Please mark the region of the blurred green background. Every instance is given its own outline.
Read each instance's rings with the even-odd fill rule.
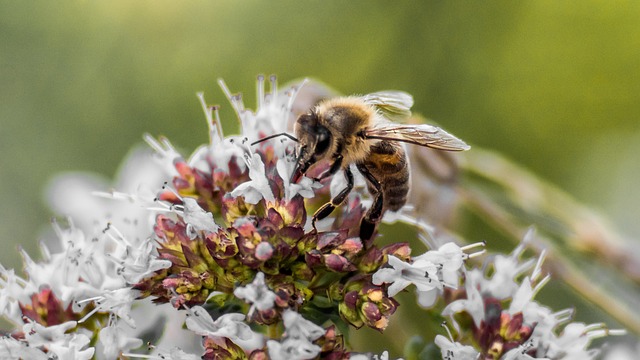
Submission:
[[[232,112],[215,80],[223,77],[232,90],[244,92],[246,105],[254,107],[256,74],[275,73],[281,82],[307,76],[320,79],[343,93],[365,93],[385,89],[402,89],[415,95],[415,109],[473,145],[495,149],[607,215],[630,238],[640,237],[638,176],[640,168],[640,2],[587,0],[579,2],[459,1],[400,2],[396,1],[132,1],[0,2],[0,262],[7,267],[20,267],[16,243],[33,252],[40,234],[47,229],[50,212],[42,199],[45,186],[53,174],[73,170],[95,171],[111,178],[131,146],[140,143],[143,132],[166,135],[187,153],[207,140],[205,120],[195,94],[204,90],[208,102],[222,104],[227,134],[237,129]]]

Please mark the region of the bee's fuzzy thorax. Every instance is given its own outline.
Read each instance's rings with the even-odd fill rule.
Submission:
[[[344,163],[348,164],[360,161],[368,156],[371,144],[359,135],[366,129],[373,125],[377,114],[374,108],[364,102],[360,97],[352,96],[329,99],[319,104],[314,110],[318,117],[320,123],[326,125],[330,130],[336,141],[334,141],[335,146],[343,149]]]

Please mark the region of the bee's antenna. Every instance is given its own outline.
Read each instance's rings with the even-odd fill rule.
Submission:
[[[299,140],[292,135],[288,133],[284,132],[282,133],[274,134],[258,140],[251,143],[251,146],[255,145],[270,139],[282,136],[285,136],[290,139],[296,142]]]

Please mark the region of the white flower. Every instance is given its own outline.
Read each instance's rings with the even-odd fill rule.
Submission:
[[[462,312],[466,312],[472,316],[472,317],[477,328],[485,318],[484,305],[484,301],[482,296],[476,285],[475,278],[467,276],[465,287],[467,296],[466,299],[462,299],[456,300],[447,305],[442,311],[442,315],[452,317],[457,313]]]
[[[224,173],[230,173],[229,164],[232,159],[235,159],[235,164],[243,171],[245,165],[242,159],[244,151],[236,143],[232,138],[225,139],[223,133],[217,106],[208,106],[205,101],[203,93],[197,94],[203,108],[209,129],[209,144],[200,147],[193,152],[188,161],[189,165],[204,171],[210,171],[211,164],[215,164],[214,172],[221,171]]]
[[[27,318],[24,318],[25,322],[23,326],[23,331],[27,340],[31,346],[41,346],[46,345],[53,341],[57,341],[65,338],[65,333],[70,330],[76,328],[78,322],[70,321],[54,326],[46,327],[38,323]]]
[[[557,358],[561,356],[567,360],[594,359],[601,353],[597,350],[587,350],[590,343],[595,339],[611,335],[621,335],[625,334],[625,330],[608,330],[604,324],[592,324],[588,325],[583,323],[575,322],[565,326],[560,336],[556,337],[552,334],[550,335],[556,338],[552,341],[540,345],[547,349],[544,355],[550,358]]]
[[[380,285],[384,283],[390,284],[388,290],[389,296],[394,296],[412,283],[416,286],[419,304],[424,307],[429,307],[433,305],[445,286],[457,288],[459,280],[459,272],[464,260],[483,253],[482,251],[469,255],[464,252],[464,250],[483,245],[483,243],[472,244],[462,248],[450,242],[443,245],[437,250],[432,250],[413,258],[411,263],[404,262],[392,255],[388,256],[388,262],[391,267],[379,269],[373,276],[373,284]]]
[[[433,306],[436,302],[441,292],[439,288],[435,288],[425,291],[416,291],[417,301],[420,306],[424,308],[429,308]]]
[[[157,353],[158,359],[165,360],[201,360],[202,357],[200,356],[185,353],[185,352],[178,348],[172,348],[168,354],[164,353],[160,354],[161,353]]]
[[[114,250],[110,257],[119,265],[118,272],[128,284],[133,284],[137,283],[148,276],[159,270],[169,268],[172,264],[170,260],[157,259],[156,244],[152,238],[147,238],[145,241],[141,242],[135,247],[123,239],[117,242],[120,247]]]
[[[308,320],[304,319],[300,314],[292,310],[286,309],[282,316],[287,338],[303,338],[312,341],[316,340],[325,334],[325,330],[321,327]]]
[[[264,311],[273,308],[277,295],[269,289],[265,282],[265,274],[259,271],[254,278],[253,282],[243,287],[239,287],[234,290],[234,295],[239,298],[244,300],[252,305],[249,311],[249,315],[250,317],[256,307],[259,311]]]
[[[21,251],[24,261],[24,266],[30,285],[23,287],[23,294],[17,293],[12,295],[17,301],[38,292],[32,290],[44,287],[50,289],[61,302],[63,308],[76,300],[99,296],[108,291],[126,286],[124,279],[117,272],[116,267],[106,254],[110,252],[112,248],[104,235],[87,238],[84,233],[70,224],[68,228],[63,229],[56,223],[52,223],[58,237],[60,250],[53,254],[42,244],[43,262],[34,262],[25,251]],[[19,290],[15,286],[13,290]]]
[[[463,345],[447,338],[441,335],[437,335],[435,339],[435,344],[440,348],[442,355],[443,359],[450,360],[478,360],[480,353],[470,346]]]
[[[70,339],[63,343],[59,342],[49,343],[48,348],[51,353],[56,354],[58,359],[83,360],[89,360],[94,358],[95,348],[84,348],[91,342],[88,336],[81,334],[70,334]]]
[[[123,288],[104,292],[103,295],[76,302],[79,305],[92,301],[96,307],[84,317],[80,322],[86,321],[90,316],[99,311],[104,312],[109,312],[125,321],[128,325],[134,328],[136,327],[133,319],[130,314],[133,303],[139,295],[139,291],[128,288]]]
[[[285,329],[284,338],[280,342],[273,340],[269,340],[267,344],[269,355],[272,360],[305,360],[314,358],[321,352],[321,347],[311,342],[321,337],[325,334],[325,330],[321,327],[305,319],[298,313],[292,310],[286,309],[282,315]]]
[[[202,209],[195,199],[186,197],[181,200],[183,200],[183,208],[184,206],[183,215],[184,221],[194,230],[198,232],[217,232],[219,228],[217,224],[215,224],[212,213]]]
[[[36,293],[38,290],[38,284],[26,280],[16,275],[14,269],[8,270],[0,265],[0,313],[15,324],[22,324],[22,312],[19,303],[25,303],[30,301],[30,295]]]
[[[509,314],[514,315],[518,313],[523,313],[525,323],[530,324],[537,324],[536,327],[545,330],[551,330],[557,323],[557,321],[547,321],[553,317],[552,311],[548,308],[534,301],[533,298],[546,283],[550,280],[550,276],[547,275],[533,287],[532,280],[530,276],[525,277],[516,291],[512,296],[512,300],[508,310]]]
[[[241,144],[252,143],[267,136],[286,132],[292,112],[293,102],[299,90],[307,80],[283,93],[278,93],[275,75],[270,77],[271,87],[271,94],[265,94],[264,87],[264,76],[260,75],[257,82],[258,104],[255,112],[246,109],[240,94],[232,94],[224,82],[220,79],[218,83],[231,103],[241,123],[242,135],[235,140],[233,146],[227,146],[221,147],[221,151],[233,151],[238,158],[242,152],[238,153]],[[244,155],[245,162],[249,169],[250,181],[240,185],[230,194],[234,197],[244,195],[246,203],[255,204],[263,198],[268,201],[274,201],[274,197],[264,172],[264,165],[257,154],[253,154],[250,158]],[[271,140],[276,153],[279,157],[276,167],[279,174],[285,183],[285,198],[289,200],[298,194],[304,197],[310,197],[314,196],[313,189],[322,186],[305,177],[295,184],[289,182],[293,166],[296,165],[285,160],[286,144],[281,141]],[[210,130],[212,143],[220,144],[222,136],[221,131]],[[214,123],[212,115],[202,103],[210,123]],[[221,129],[216,111],[216,125],[209,128]],[[218,162],[227,163],[224,160]]]
[[[350,358],[348,359],[353,360],[389,360],[389,355],[387,351],[385,351],[379,356],[375,354],[351,354]],[[400,358],[396,360],[403,360]]]
[[[168,351],[158,351],[153,355],[147,355],[128,353],[122,355],[128,358],[133,358],[161,360],[200,360],[203,358],[200,356],[186,353],[181,348],[175,347]]]
[[[524,251],[526,244],[532,240],[534,235],[534,231],[532,227],[525,235],[522,241],[509,256],[500,255],[496,255],[491,263],[493,267],[493,275],[489,278],[484,278],[480,284],[483,292],[489,294],[497,299],[502,300],[511,297],[517,290],[519,285],[516,280],[519,276],[532,268],[537,261],[534,259],[529,259],[523,262],[520,261],[520,257]]]
[[[157,157],[159,158],[161,166],[166,170],[171,177],[178,175],[178,173],[174,165],[176,162],[184,160],[182,156],[175,148],[167,138],[163,137],[156,139],[149,134],[144,133],[143,137],[144,141],[153,149]]]
[[[502,360],[551,360],[546,357],[543,358],[533,357],[525,353],[530,348],[525,344],[513,349],[509,351],[500,358]],[[528,345],[532,343],[527,343]]]
[[[153,152],[146,148],[135,148],[127,156],[117,174],[114,183],[96,174],[76,172],[72,173],[64,173],[54,178],[47,186],[46,194],[49,205],[57,214],[62,214],[73,219],[76,226],[87,234],[98,233],[108,222],[120,229],[124,236],[133,241],[146,239],[151,231],[154,221],[155,213],[147,209],[153,202],[156,190],[160,188],[164,182],[170,180],[172,176],[177,175],[171,159],[165,167],[153,161]],[[118,197],[113,195],[112,189],[130,196],[120,199],[125,201],[113,201]]]
[[[29,346],[28,342],[17,340],[8,336],[2,336],[0,339],[0,359],[18,359],[41,360],[48,360],[51,358],[41,350],[35,347]]]
[[[23,331],[25,335],[25,339],[30,346],[47,348],[49,352],[55,354],[60,359],[76,359],[81,360],[86,359],[90,359],[94,356],[95,349],[91,347],[87,348],[90,342],[90,338],[83,333],[78,332],[66,334],[66,332],[77,327],[77,322],[71,321],[55,326],[45,327],[37,323],[25,318],[26,322],[23,327]]]
[[[374,273],[372,280],[375,285],[380,285],[384,283],[391,284],[388,288],[388,294],[391,298],[411,284],[415,285],[419,291],[429,291],[442,286],[437,277],[437,266],[429,261],[423,260],[417,260],[410,264],[403,261],[392,255],[388,255],[388,262],[391,268],[383,268]]]
[[[443,285],[456,290],[459,284],[460,272],[465,259],[483,254],[486,250],[482,250],[471,254],[464,253],[466,251],[479,246],[484,246],[484,243],[476,243],[461,247],[452,242],[447,242],[441,246],[436,250],[431,250],[414,258],[414,260],[425,261],[438,265],[438,278]],[[434,305],[440,293],[442,293],[443,287],[439,286],[430,290],[423,291],[417,290],[418,302],[422,307],[428,308]]]
[[[265,94],[264,87],[264,76],[260,75],[257,82],[257,108],[255,112],[246,109],[244,105],[240,94],[232,94],[224,82],[221,78],[218,83],[229,100],[241,121],[242,136],[247,138],[252,142],[262,137],[287,131],[287,127],[291,113],[293,102],[299,90],[304,84],[306,80],[300,84],[292,87],[283,93],[279,93],[277,89],[276,76],[270,76],[271,90],[269,94]]]
[[[227,174],[230,172],[230,164],[237,166],[240,171],[246,170],[246,165],[242,158],[246,150],[237,145],[243,143],[239,137],[227,137],[229,138],[212,140],[210,144],[202,146],[196,149],[188,159],[187,164],[193,168],[208,172],[212,171],[211,164],[216,165],[213,169],[214,174],[220,172]]]
[[[415,257],[414,260],[424,260],[435,264],[442,265],[442,272],[446,274],[453,272],[457,274],[458,270],[462,267],[464,261],[467,257],[462,248],[452,242],[448,242],[441,246],[436,250],[431,250],[421,255]],[[453,283],[450,285],[457,285],[457,283]]]
[[[157,353],[158,359],[165,360],[201,360],[202,357],[200,356],[185,353],[185,352],[178,348],[172,348],[168,354],[164,353],[160,354],[161,353]]]
[[[80,176],[68,175],[60,178],[50,187],[52,205],[62,211],[66,210],[79,220],[82,230],[69,220],[69,225],[64,228],[54,222],[53,226],[58,243],[51,244],[52,251],[42,244],[43,261],[36,262],[22,250],[28,281],[11,276],[12,272],[5,274],[0,282],[0,308],[16,322],[22,312],[17,308],[17,302],[30,303],[29,297],[39,292],[42,287],[48,288],[61,302],[62,308],[72,303],[74,311],[79,311],[87,304],[94,302],[96,307],[80,321],[83,322],[96,312],[109,312],[121,318],[132,327],[131,306],[139,294],[127,286],[155,271],[170,266],[171,262],[155,258],[155,245],[150,239],[154,213],[148,208],[155,205],[153,200],[155,194],[141,190],[139,186],[164,182],[164,173],[157,165],[149,166],[149,152],[135,151],[121,172],[122,178],[118,185],[121,189],[136,193],[132,195],[113,192],[106,195],[112,199],[95,197],[95,190],[107,189],[106,184],[87,175]],[[77,327],[74,338],[64,337],[62,342],[48,342],[47,348],[56,353],[60,359],[91,358],[94,352],[93,348],[85,349],[89,339]],[[36,335],[27,339],[30,346],[35,346],[42,341]],[[4,296],[4,290],[9,290],[12,295]],[[128,201],[113,201],[114,198]]]
[[[280,342],[273,340],[269,340],[267,344],[269,356],[271,360],[303,360],[314,359],[319,354],[321,350],[320,346],[314,344],[303,338],[287,338]]]
[[[265,166],[259,154],[255,153],[251,156],[245,155],[244,159],[249,169],[249,174],[250,180],[237,186],[231,193],[232,197],[243,196],[246,202],[250,204],[256,204],[263,198],[267,201],[271,202],[275,201],[275,199],[268,180],[265,173]]]
[[[466,312],[474,319],[475,328],[479,331],[474,337],[485,338],[509,326],[523,326],[523,330],[532,330],[525,343],[503,355],[500,360],[560,359],[565,360],[594,359],[600,351],[587,348],[594,339],[606,336],[624,334],[623,330],[611,330],[600,324],[569,323],[574,312],[570,309],[554,312],[532,299],[550,279],[548,275],[543,277],[541,268],[545,255],[544,250],[538,259],[520,260],[520,256],[524,250],[524,245],[530,240],[533,232],[529,231],[520,245],[508,256],[496,256],[493,263],[486,264],[482,270],[474,269],[466,273],[465,281],[466,298],[453,301],[443,309],[442,315],[452,317],[457,313]],[[511,322],[503,323],[500,329],[482,325],[485,320],[492,321],[497,319]],[[485,313],[485,304],[495,304],[490,312]],[[522,278],[519,284],[516,280],[525,272],[530,270],[530,274]],[[494,269],[491,278],[485,274],[486,269]],[[509,301],[509,308],[502,309],[504,300]],[[518,322],[518,316],[522,316],[522,324]],[[528,353],[535,353],[536,357],[530,357]]]
[[[143,346],[143,341],[137,338],[133,338],[126,335],[126,333],[119,328],[116,322],[103,328],[99,331],[99,340],[102,347],[102,353],[105,359],[116,359],[123,352]]]
[[[186,323],[187,328],[199,335],[206,336],[227,338],[245,350],[249,351],[264,346],[264,341],[262,335],[254,333],[248,325],[244,323],[245,315],[238,313],[232,313],[224,314],[214,321],[209,313],[203,308],[199,306],[193,306],[188,312]]]
[[[281,178],[283,180],[285,192],[285,200],[291,200],[295,195],[299,194],[305,198],[310,198],[315,195],[314,190],[323,186],[321,183],[315,182],[311,179],[305,176],[304,176],[296,183],[290,183],[290,179],[295,167],[295,161],[285,156],[278,159],[276,166],[278,174]]]

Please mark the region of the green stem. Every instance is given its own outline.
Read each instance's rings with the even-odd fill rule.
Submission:
[[[268,334],[269,338],[274,339],[279,339],[281,335],[279,324],[280,323],[276,323],[268,326]]]

